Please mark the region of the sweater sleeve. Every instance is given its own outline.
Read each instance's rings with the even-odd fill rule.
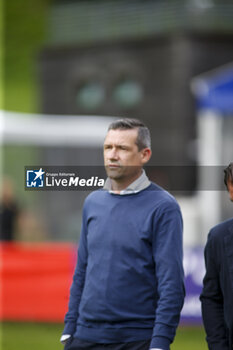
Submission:
[[[228,338],[224,320],[223,297],[219,281],[219,269],[216,262],[218,256],[216,246],[219,246],[219,242],[215,242],[211,235],[210,231],[205,249],[205,255],[206,273],[203,282],[203,289],[202,293],[200,297],[202,304],[202,312],[203,320],[207,336],[207,340],[209,347],[214,350],[225,350],[229,349]]]
[[[65,326],[62,334],[68,334],[72,335],[75,332],[77,320],[79,316],[79,306],[84,285],[86,272],[87,260],[88,253],[87,250],[87,225],[85,215],[85,207],[83,211],[83,216],[81,233],[78,251],[78,258],[76,268],[74,273],[73,280],[70,290],[70,296],[69,300],[68,311],[65,316]]]
[[[154,220],[153,245],[153,255],[155,263],[155,271],[157,283],[157,288],[158,300],[155,312],[155,321],[150,348],[161,348],[165,350],[169,350],[170,343],[173,341],[180,318],[180,313],[183,306],[185,292],[184,287],[184,276],[182,260],[183,258],[182,235],[182,217],[178,206],[176,203],[172,203],[168,208],[161,206],[159,213]]]

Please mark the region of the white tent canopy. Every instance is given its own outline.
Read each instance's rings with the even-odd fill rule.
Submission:
[[[117,119],[113,117],[97,116],[75,116],[32,114],[21,113],[5,111],[0,111],[0,143],[6,144],[23,145],[54,146],[87,146],[91,147],[102,146],[109,124]]]

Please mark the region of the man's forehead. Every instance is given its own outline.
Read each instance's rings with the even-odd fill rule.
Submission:
[[[117,130],[112,129],[110,130],[109,130],[106,136],[105,141],[109,142],[114,141],[125,142],[129,143],[136,140],[138,134],[138,130],[136,129],[115,129]]]

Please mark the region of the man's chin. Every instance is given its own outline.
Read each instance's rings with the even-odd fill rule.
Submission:
[[[112,171],[107,171],[107,176],[111,179],[116,180],[121,179],[122,175],[116,172]]]
[[[112,168],[106,167],[106,172],[108,177],[112,179],[116,179],[121,178],[122,174],[122,169],[120,168]]]

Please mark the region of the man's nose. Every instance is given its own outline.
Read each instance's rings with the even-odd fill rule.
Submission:
[[[112,148],[109,153],[108,155],[109,159],[118,159],[118,152],[116,148]]]

